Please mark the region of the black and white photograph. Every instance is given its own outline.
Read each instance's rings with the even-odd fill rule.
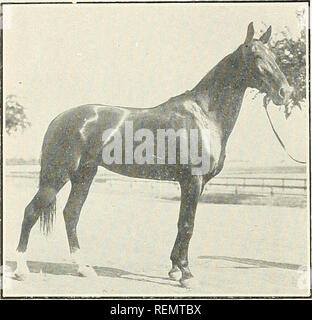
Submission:
[[[2,227],[1,274],[2,298],[121,298],[125,297],[210,298],[309,298],[311,293],[310,264],[310,178],[309,2],[112,2],[82,3],[66,2],[1,3],[2,66]]]

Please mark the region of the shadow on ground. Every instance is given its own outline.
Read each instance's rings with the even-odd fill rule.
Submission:
[[[240,264],[242,265],[235,265],[226,267],[222,266],[220,268],[246,269],[251,268],[276,268],[292,270],[298,270],[302,265],[287,263],[277,262],[255,259],[223,256],[199,256],[198,259],[205,260],[215,260],[226,261]],[[107,267],[92,266],[98,276],[103,277],[118,278],[151,283],[168,286],[180,287],[179,282],[172,281],[167,277],[160,277],[137,273],[134,273],[120,269]],[[31,273],[39,273],[57,275],[67,275],[79,277],[78,269],[78,265],[74,264],[31,261],[27,261],[28,268]],[[16,269],[16,261],[7,261],[6,264],[12,271]]]
[[[237,194],[233,193],[207,193],[202,195],[199,201],[205,203],[215,204],[248,205],[259,205],[264,206],[268,205],[272,206],[291,207],[295,207],[306,208],[306,197],[302,195],[294,195],[290,196],[286,194],[285,195],[281,194],[270,195],[266,194],[247,194],[241,193]],[[167,197],[163,197],[164,199],[169,200],[180,201],[180,197],[173,197],[171,198]]]
[[[124,270],[115,268],[108,267],[104,267],[92,266],[98,276],[105,277],[126,279],[128,280],[139,281],[180,288],[182,288],[179,283],[168,278],[170,277],[160,277],[143,274],[129,272]],[[27,261],[28,270],[32,273],[39,273],[57,275],[68,275],[72,276],[81,277],[78,271],[78,265],[74,264],[64,263],[41,262],[37,261]],[[7,261],[6,264],[11,270],[16,270],[16,261]],[[14,276],[13,279],[18,280]]]
[[[275,262],[262,260],[246,258],[231,257],[223,256],[199,256],[198,259],[217,260],[229,261],[231,262],[243,264],[252,266],[255,268],[276,268],[292,270],[298,270],[301,266],[301,265],[286,263]],[[249,268],[245,266],[235,266],[233,267],[229,267],[232,268]]]

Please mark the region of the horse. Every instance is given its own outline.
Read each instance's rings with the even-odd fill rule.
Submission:
[[[246,88],[254,88],[270,97],[275,105],[285,105],[290,101],[293,90],[275,60],[275,56],[266,46],[271,36],[271,25],[258,40],[254,38],[254,29],[252,21],[248,26],[246,39],[235,51],[225,57],[212,69],[204,77],[195,87],[155,107],[149,108],[136,108],[95,104],[84,105],[69,109],[59,115],[50,123],[44,137],[41,155],[41,166],[38,191],[25,209],[17,251],[17,267],[15,273],[17,279],[24,280],[28,272],[25,256],[31,229],[40,217],[42,228],[47,234],[51,229],[55,212],[56,195],[67,182],[71,180],[71,190],[63,213],[70,252],[74,262],[78,264],[78,271],[81,276],[87,276],[95,271],[91,266],[83,262],[76,230],[81,210],[88,194],[90,186],[100,166],[118,174],[138,178],[179,182],[181,195],[179,216],[177,226],[178,231],[170,256],[172,266],[168,274],[170,279],[179,280],[182,287],[192,288],[194,278],[189,267],[188,250],[193,231],[197,204],[206,184],[223,169],[226,153],[226,145],[239,114]],[[195,128],[202,138],[200,144],[203,150],[209,150],[209,170],[192,173],[197,164],[189,163],[156,163],[145,159],[139,163],[110,163],[103,161],[103,148],[110,143],[115,132],[124,130],[126,122],[132,122],[134,131],[145,127],[155,134],[159,128],[185,129],[188,133]],[[111,134],[103,140],[103,132],[111,128]],[[122,157],[126,153],[123,146]],[[170,151],[166,146],[166,155]],[[124,134],[123,139],[130,138]],[[209,130],[209,138],[205,136]],[[153,147],[157,148],[157,140]],[[138,140],[133,144],[138,146]],[[177,147],[176,152],[182,151]]]

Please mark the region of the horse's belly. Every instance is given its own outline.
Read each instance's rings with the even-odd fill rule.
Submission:
[[[179,165],[172,165],[150,164],[118,164],[114,163],[109,165],[102,162],[101,166],[115,173],[130,177],[145,179],[161,180],[174,181],[180,181],[187,172],[187,167]]]

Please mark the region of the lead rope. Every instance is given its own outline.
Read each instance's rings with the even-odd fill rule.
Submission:
[[[271,119],[267,109],[268,104],[268,100],[265,96],[264,99],[264,106],[269,122],[274,133],[277,139],[287,155],[294,161],[301,164],[306,164],[306,162],[295,159],[294,157],[289,154],[284,144],[278,134],[274,127]]]

